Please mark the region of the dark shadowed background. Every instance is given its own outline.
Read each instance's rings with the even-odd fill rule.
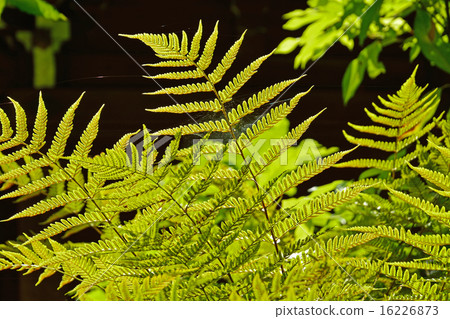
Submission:
[[[151,1],[141,0],[77,1],[100,24],[102,29],[73,1],[58,1],[59,10],[67,16],[71,25],[71,36],[69,41],[64,43],[57,55],[57,79],[55,88],[42,90],[49,113],[49,134],[51,134],[67,108],[76,100],[83,91],[87,92],[77,112],[72,144],[101,105],[106,105],[102,115],[100,130],[93,152],[98,152],[111,145],[124,134],[141,128],[143,123],[153,131],[170,126],[189,123],[190,119],[186,115],[170,116],[146,112],[145,109],[173,103],[168,96],[146,96],[141,93],[160,89],[152,80],[141,78],[144,73],[138,64],[148,63],[157,61],[150,49],[137,41],[119,37],[118,33],[163,33],[174,32],[178,34],[184,29],[190,37],[194,34],[201,18],[204,28],[204,38],[212,31],[215,23],[219,20],[219,38],[215,58],[220,58],[243,31],[247,30],[245,40],[235,63],[229,72],[234,75],[253,60],[273,50],[283,38],[297,34],[282,29],[282,14],[298,8],[305,8],[305,2],[292,0],[249,0]],[[351,147],[341,133],[347,122],[366,123],[364,107],[370,107],[376,96],[394,93],[409,76],[415,67],[408,62],[408,54],[403,52],[400,47],[388,47],[381,54],[380,59],[386,66],[387,74],[379,76],[376,80],[365,79],[361,87],[347,107],[343,107],[340,82],[346,67],[351,60],[357,56],[358,50],[350,54],[346,48],[336,45],[311,67],[307,76],[290,88],[283,98],[287,98],[314,85],[314,89],[302,99],[298,107],[289,117],[292,126],[297,124],[326,107],[326,111],[315,121],[305,136],[315,139],[326,146],[339,146],[342,150]],[[38,90],[33,88],[33,63],[31,54],[13,37],[18,30],[34,30],[34,17],[6,8],[2,18],[8,26],[0,31],[0,104],[9,115],[13,109],[6,96],[14,97],[28,111],[30,123],[37,109]],[[13,271],[0,272],[0,300],[66,300],[65,291],[56,291],[58,284],[57,275],[35,288],[36,275],[23,276]],[[238,98],[245,98],[256,91],[281,80],[298,77],[303,71],[292,69],[295,53],[288,55],[275,55],[265,62],[259,71],[238,94]],[[428,61],[420,57],[416,61],[420,66],[417,77],[418,85],[429,83],[431,87],[441,86],[446,82],[450,82],[447,75],[435,68],[430,67]],[[0,242],[11,239],[33,227],[38,219],[0,224]],[[357,178],[358,171],[334,169],[313,180],[315,184],[322,184],[332,180]],[[21,205],[4,200],[0,203],[1,219],[5,219],[21,209]],[[447,89],[443,95],[441,110],[448,109],[449,94]],[[118,43],[127,50],[133,59],[123,52]],[[168,86],[169,82],[161,81],[159,85]],[[298,192],[305,192],[310,183]]]

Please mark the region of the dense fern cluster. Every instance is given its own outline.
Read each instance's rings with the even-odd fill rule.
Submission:
[[[369,169],[361,175],[363,183],[376,182],[375,191],[367,194],[361,194],[355,203],[347,204],[340,208],[358,213],[358,217],[349,230],[367,234],[376,234],[380,239],[371,243],[371,247],[363,248],[368,250],[373,249],[373,256],[385,265],[377,265],[393,279],[385,286],[394,298],[405,299],[425,298],[447,300],[449,295],[448,276],[450,236],[449,229],[450,206],[449,193],[450,156],[449,149],[449,120],[443,120],[441,115],[429,122],[440,101],[439,92],[435,90],[423,95],[425,88],[418,87],[415,82],[416,68],[411,76],[397,93],[386,100],[379,98],[384,108],[373,104],[377,114],[365,110],[372,121],[386,126],[360,126],[349,123],[352,128],[361,132],[394,138],[393,142],[379,141],[378,136],[374,139],[360,139],[343,132],[350,142],[386,151],[392,153],[387,160],[359,159],[337,164],[340,167],[364,167]],[[360,267],[373,268],[373,261],[360,261]],[[429,136],[424,146],[419,139],[424,136]],[[405,294],[405,286],[412,290],[409,294]],[[436,133],[431,133],[434,127]]]
[[[294,79],[272,84],[231,109],[226,105],[255,73],[270,54],[255,60],[226,83],[222,83],[225,73],[230,69],[243,41],[244,34],[231,47],[215,67],[211,67],[218,34],[218,24],[202,46],[202,23],[190,42],[186,34],[139,34],[126,36],[138,39],[151,48],[162,61],[147,66],[171,68],[169,72],[157,74],[151,78],[184,81],[181,85],[165,88],[148,94],[209,94],[210,98],[155,108],[149,111],[171,113],[216,112],[220,119],[165,129],[153,134],[144,126],[141,131],[125,135],[114,146],[95,156],[89,152],[98,130],[100,111],[94,116],[72,152],[65,151],[78,101],[65,114],[48,149],[44,150],[47,111],[41,97],[31,140],[28,136],[25,113],[19,103],[12,101],[16,111],[16,130],[11,129],[9,119],[2,110],[0,117],[3,131],[0,141],[3,189],[14,188],[2,198],[43,195],[42,200],[7,219],[12,219],[49,214],[48,225],[39,232],[1,246],[0,268],[30,272],[42,270],[39,282],[56,273],[62,273],[61,286],[76,281],[71,297],[84,300],[99,294],[109,300],[348,300],[402,298],[444,299],[447,293],[448,239],[448,202],[421,203],[402,180],[421,177],[408,175],[416,172],[436,187],[428,190],[443,198],[448,198],[448,122],[438,119],[418,130],[439,101],[434,91],[418,101],[421,92],[410,78],[388,105],[399,107],[384,114],[398,120],[389,121],[395,129],[382,131],[397,139],[387,150],[395,152],[395,158],[374,167],[392,172],[388,177],[354,182],[339,190],[318,191],[306,197],[286,199],[292,189],[334,165],[351,151],[343,151],[295,165],[280,166],[278,162],[284,154],[289,154],[317,115],[311,117],[265,147],[259,146],[282,122],[307,92],[299,93],[286,102],[276,103],[279,95],[299,79]],[[344,210],[350,211],[359,193],[372,205],[382,205],[383,209],[396,205],[405,209],[390,222],[386,214],[379,218],[380,226],[351,224],[352,228],[304,236],[311,222],[323,216],[327,224],[335,218],[328,212],[346,203]],[[69,242],[67,237],[86,228],[94,228],[99,234],[99,240],[91,242]],[[238,129],[246,117],[271,103],[271,109],[246,130]],[[376,194],[361,194],[377,183],[379,189],[389,189],[398,198],[389,202]],[[446,134],[440,137],[431,135],[428,147],[418,145],[416,139],[428,133],[436,125]],[[416,221],[403,222],[404,210],[418,217],[426,230],[413,233],[409,230]],[[201,133],[203,137],[194,145],[181,149],[179,141],[186,135]],[[398,258],[390,258],[400,245],[397,241],[416,249],[408,256],[406,247]],[[173,138],[167,147],[161,148],[156,137],[170,134]],[[403,148],[413,143],[417,143],[417,151],[402,156]],[[218,131],[231,137],[221,142],[209,138]],[[419,164],[410,169],[407,162],[419,158]],[[382,128],[372,127],[368,130],[380,132]],[[423,216],[429,217],[431,221],[423,221]],[[367,159],[360,162],[366,167]]]

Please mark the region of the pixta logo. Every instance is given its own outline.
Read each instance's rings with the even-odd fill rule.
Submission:
[[[322,158],[321,154],[318,148],[318,144],[313,139],[305,139],[289,154],[287,150],[289,147],[297,145],[297,140],[285,139],[261,139],[251,142],[249,141],[239,148],[236,144],[232,142],[230,147],[226,148],[226,156],[224,156],[224,143],[227,143],[222,139],[211,139],[207,140],[201,139],[194,139],[192,148],[193,152],[194,165],[200,165],[202,156],[208,160],[220,160],[231,166],[237,165],[237,163],[245,163],[256,162],[261,165],[267,165],[267,158],[264,154],[271,148],[273,152],[280,153],[276,158],[280,166],[299,166],[305,163],[318,160]]]

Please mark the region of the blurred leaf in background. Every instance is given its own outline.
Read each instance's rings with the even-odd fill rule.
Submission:
[[[0,0],[0,16],[5,6],[9,6],[20,10],[31,15],[40,16],[46,19],[54,21],[67,20],[67,18],[48,2],[41,0]]]
[[[282,28],[292,31],[302,30],[300,37],[288,37],[279,44],[276,53],[281,54],[288,54],[300,48],[298,53],[294,60],[294,67],[304,69],[308,62],[318,60],[334,42],[338,42],[352,51],[355,46],[359,46],[360,50],[358,57],[351,61],[346,70],[342,80],[342,94],[345,105],[352,98],[363,80],[366,73],[373,79],[386,71],[383,64],[378,58],[384,47],[396,44],[401,44],[403,50],[409,50],[410,63],[421,53],[429,60],[432,65],[450,74],[450,16],[448,0],[309,0],[307,9],[303,10],[299,9],[285,14],[283,18],[287,20]]]
[[[32,30],[20,30],[15,31],[15,35],[16,41],[20,42],[26,50],[32,54],[34,67],[33,86],[38,89],[55,87],[56,81],[56,54],[64,42],[70,39],[70,24],[66,17],[61,13],[51,4],[42,0],[0,0],[0,17],[6,7],[17,9],[31,15],[35,16],[35,28]],[[2,27],[8,27],[3,22]]]

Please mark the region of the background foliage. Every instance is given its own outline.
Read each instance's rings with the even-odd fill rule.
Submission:
[[[450,33],[450,13],[448,1],[444,0],[346,0],[310,0],[306,10],[299,9],[285,14],[283,18],[287,20],[283,28],[290,31],[303,30],[300,37],[287,37],[279,45],[276,53],[287,54],[301,47],[294,61],[294,68],[300,67],[304,69],[309,61],[317,60],[325,53],[334,42],[338,42],[352,52],[353,48],[359,51],[358,56],[349,63],[342,79],[342,94],[345,105],[352,98],[360,85],[366,74],[372,79],[387,71],[379,55],[385,47],[392,46],[401,46],[404,51],[409,50],[409,58],[412,63],[421,52],[427,58],[432,65],[450,74],[450,45],[449,41]]]

